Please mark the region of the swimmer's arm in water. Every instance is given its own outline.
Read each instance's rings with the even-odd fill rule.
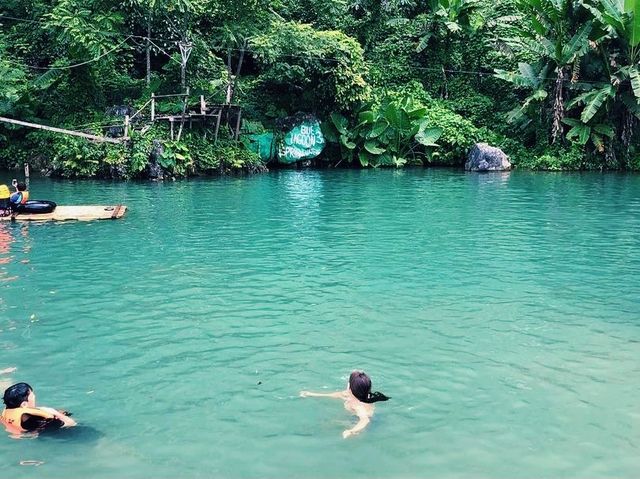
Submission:
[[[56,418],[45,418],[37,416],[33,416],[29,414],[23,414],[21,418],[21,425],[24,430],[31,432],[39,432],[47,430],[54,430],[62,428],[65,425],[62,421]]]
[[[346,391],[338,391],[331,393],[318,393],[307,391],[300,391],[300,397],[327,397],[331,398],[344,399],[345,397]]]
[[[63,423],[62,427],[69,427],[76,426],[77,422],[73,419],[62,412],[52,408],[46,407],[39,407],[39,408],[52,414],[55,418],[59,420]]]
[[[343,438],[345,439],[349,437],[357,434],[364,430],[370,422],[370,419],[366,412],[358,409],[358,416],[359,420],[357,424],[353,428],[343,431]]]

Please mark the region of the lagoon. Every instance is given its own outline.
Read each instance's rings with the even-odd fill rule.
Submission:
[[[0,368],[18,367],[0,381],[27,381],[35,387],[40,404],[72,410],[82,427],[26,441],[0,437],[3,478],[224,477],[237,478],[506,477],[635,477],[640,467],[640,412],[638,405],[640,342],[640,175],[524,172],[474,174],[442,169],[344,171],[278,171],[252,177],[139,183],[31,179],[31,196],[67,204],[128,204],[129,211],[123,220],[84,223],[44,224],[0,223]],[[377,405],[372,425],[360,436],[343,441],[341,431],[354,422],[337,401],[298,398],[299,390],[341,390],[352,368],[362,368],[391,400]],[[2,172],[0,182],[10,182],[11,176]]]

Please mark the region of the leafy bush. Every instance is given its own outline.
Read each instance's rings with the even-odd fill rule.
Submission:
[[[261,85],[273,95],[272,102],[284,106],[289,112],[318,110],[325,111],[349,109],[359,102],[368,100],[369,88],[363,77],[367,71],[362,48],[357,41],[339,31],[316,31],[309,25],[290,22],[280,22],[275,24],[269,32],[252,38],[251,47],[257,62],[262,71],[260,77]]]
[[[468,120],[448,108],[442,100],[433,100],[426,105],[425,117],[431,126],[442,129],[442,135],[439,141],[443,148],[434,154],[433,161],[438,164],[447,165],[460,165],[464,163],[469,149],[475,143],[481,140],[481,131]]]
[[[496,102],[488,96],[478,92],[476,88],[472,87],[466,79],[458,77],[450,81],[449,86],[449,97],[446,104],[450,109],[459,114],[477,126],[482,127],[494,128],[504,123],[505,112],[497,111]]]
[[[366,104],[359,110],[355,124],[349,125],[349,119],[336,112],[330,116],[330,122],[325,122],[323,130],[328,141],[339,144],[342,158],[351,162],[355,155],[362,166],[402,166],[409,162],[422,165],[422,158],[430,159],[433,149],[437,147],[436,142],[442,133],[441,128],[434,128],[425,117],[426,108],[411,97],[406,97],[402,100],[385,100],[379,105],[372,103]]]
[[[381,101],[380,98],[388,98],[398,101],[408,97],[425,106],[424,117],[430,127],[441,129],[442,133],[437,143],[442,147],[431,154],[430,159],[431,163],[441,165],[460,165],[464,163],[469,148],[478,141],[486,141],[491,142],[491,137],[495,134],[489,129],[479,129],[470,121],[452,110],[449,103],[445,100],[435,99],[426,91],[421,83],[417,81],[412,81],[404,86],[390,91],[374,90],[373,95],[375,101]]]
[[[91,177],[96,176],[101,167],[101,163],[107,154],[106,149],[109,147],[104,143],[93,143],[81,138],[69,136],[58,135],[53,137],[50,145],[52,154],[51,167],[54,174],[65,177]]]
[[[548,151],[541,155],[526,159],[517,164],[525,168],[536,170],[558,171],[565,170],[580,170],[590,166],[587,162],[587,159],[583,149],[577,146],[573,146],[567,149],[559,149]]]
[[[154,139],[150,136],[135,144],[132,150],[130,171],[141,172],[147,167],[154,144],[161,147],[162,153],[157,159],[158,165],[162,167],[165,172],[172,176],[187,176],[191,174],[231,173],[244,171],[255,172],[265,170],[264,164],[256,154],[247,150],[242,143],[238,142],[220,140],[216,142],[207,139],[199,133],[193,133],[189,132],[182,137],[181,141],[171,141],[160,135]]]
[[[218,141],[217,143],[209,142],[200,138],[192,143],[192,152],[195,159],[195,164],[197,172],[209,173],[213,171],[222,171],[222,173],[245,172],[252,172],[265,171],[266,167],[258,155],[255,153],[246,149],[242,143],[230,141]]]
[[[4,144],[4,142],[0,142],[0,169],[15,169],[27,162],[28,162],[29,156],[28,150],[23,142],[8,144]]]
[[[193,160],[191,155],[190,148],[184,141],[176,141],[171,140],[163,142],[163,152],[158,158],[158,164],[166,171],[175,176],[185,176],[189,171],[193,170]]]
[[[494,146],[501,148],[509,157],[512,166],[523,168],[530,168],[537,156],[537,153],[531,149],[526,147],[519,141],[504,136],[486,128],[482,128],[481,130],[480,136],[482,140]]]
[[[640,155],[635,155],[629,162],[629,169],[633,171],[640,171]]]
[[[52,134],[48,132],[36,132],[28,135],[27,140],[0,149],[0,166],[14,168],[28,161],[35,168],[45,165],[51,175],[72,178],[100,177],[105,178],[143,178],[147,176],[150,163],[157,162],[167,176],[179,177],[202,173],[228,173],[244,171],[252,172],[265,171],[264,165],[257,155],[245,149],[240,142],[222,141],[214,142],[206,139],[198,132],[184,134],[180,142],[169,140],[166,128],[154,127],[142,135],[133,134],[131,141],[126,144],[95,143],[82,138]],[[31,155],[35,151],[47,152],[43,161],[39,161]]]
[[[26,77],[25,72],[14,64],[0,58],[0,115],[10,113],[14,107],[14,103],[18,101],[26,88]],[[3,46],[0,42],[0,55],[4,55]]]
[[[411,81],[424,76],[426,72],[421,69],[416,54],[416,39],[418,26],[414,23],[399,26],[382,41],[372,46],[367,58],[370,62],[370,70],[367,78],[374,86],[385,87],[395,87],[406,84]]]

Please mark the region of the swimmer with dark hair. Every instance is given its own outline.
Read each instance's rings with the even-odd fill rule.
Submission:
[[[373,403],[380,401],[388,401],[390,398],[379,392],[371,393],[372,383],[368,375],[361,371],[353,371],[350,376],[346,390],[329,393],[317,393],[306,391],[300,391],[300,397],[326,397],[340,399],[344,400],[344,408],[358,417],[358,421],[355,426],[344,431],[342,435],[345,439],[359,433],[367,427],[374,412],[374,407]]]
[[[17,383],[6,389],[3,398],[6,407],[0,416],[0,421],[10,433],[17,434],[28,432],[40,432],[46,430],[75,426],[76,422],[69,417],[69,413],[46,407],[36,407],[36,396],[31,386],[26,383]]]

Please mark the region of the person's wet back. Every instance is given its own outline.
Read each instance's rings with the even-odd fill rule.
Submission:
[[[52,408],[36,406],[36,396],[32,388],[26,383],[17,383],[6,389],[3,398],[6,407],[0,416],[0,421],[10,433],[17,434],[28,432],[38,432],[65,427],[75,426],[76,422],[65,413]]]

